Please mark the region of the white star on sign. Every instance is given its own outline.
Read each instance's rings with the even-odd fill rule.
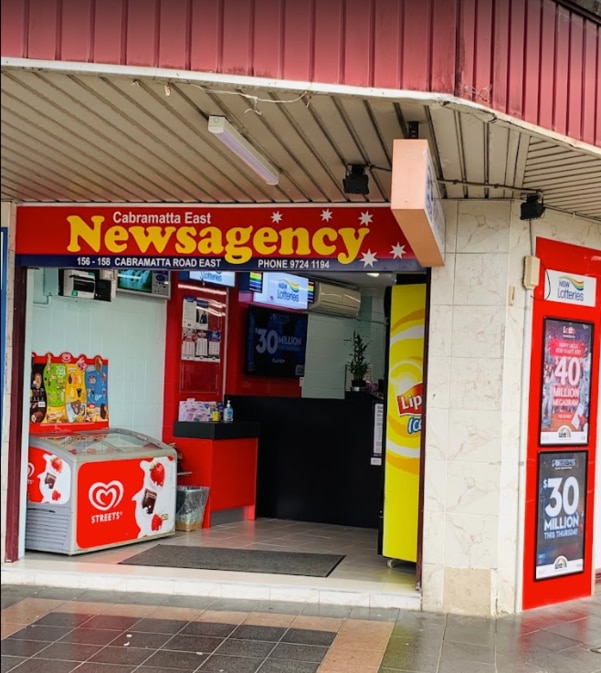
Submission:
[[[364,268],[368,266],[369,266],[373,267],[373,263],[377,261],[376,257],[376,253],[372,253],[370,249],[368,249],[368,251],[362,254],[362,261],[364,265]]]
[[[401,245],[400,243],[395,244],[397,245],[392,246],[391,250],[391,254],[392,254],[394,259],[395,258],[402,259],[404,254],[405,254],[405,245]]]
[[[359,218],[362,226],[370,226],[368,225],[372,222],[373,216],[373,215],[368,212],[362,212]]]
[[[321,219],[324,221],[330,221],[332,218],[332,211],[328,209],[326,209],[322,211],[321,215]]]
[[[276,212],[273,213],[271,217],[273,223],[277,223],[281,222],[282,218],[283,217],[281,213],[276,211]]]

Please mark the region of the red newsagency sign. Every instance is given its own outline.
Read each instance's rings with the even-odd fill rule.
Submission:
[[[209,270],[334,270],[374,272],[412,270],[421,268],[388,205],[298,207],[294,206],[245,207],[149,206],[99,206],[78,204],[70,206],[21,206],[17,207],[16,261],[19,266],[75,268],[146,268],[170,270],[204,269]]]

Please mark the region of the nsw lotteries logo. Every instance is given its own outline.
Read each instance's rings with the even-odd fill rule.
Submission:
[[[561,286],[568,287],[571,285],[575,291],[583,292],[585,287],[584,279],[573,278],[575,277],[567,275],[562,275],[559,281]]]
[[[584,278],[577,278],[573,276],[565,274],[562,274],[557,281],[557,299],[575,303],[583,303],[585,299],[585,282]]]
[[[96,509],[105,512],[118,506],[122,499],[124,494],[124,488],[122,483],[116,480],[114,480],[108,483],[96,482],[90,487],[88,494],[90,502]]]
[[[285,301],[289,301],[298,303],[300,300],[300,286],[298,282],[295,282],[289,279],[282,279],[278,282],[277,289],[277,299]]]

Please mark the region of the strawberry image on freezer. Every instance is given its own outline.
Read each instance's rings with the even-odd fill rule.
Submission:
[[[151,466],[149,474],[151,479],[153,483],[160,487],[164,486],[165,478],[165,468],[163,464],[158,461]]]
[[[159,514],[153,514],[151,521],[151,529],[154,533],[160,531],[165,520],[166,522],[169,518],[167,514],[157,515]]]
[[[28,477],[28,498],[31,502],[65,504],[69,501],[70,496],[72,475],[70,466],[64,463],[61,458],[49,452],[37,448],[34,453],[30,452],[30,463],[33,467],[33,474]]]
[[[176,472],[176,462],[169,456],[164,456],[149,460],[141,460],[140,466],[144,476],[143,488],[133,497],[136,504],[136,521],[140,529],[139,538],[144,538],[154,533],[173,530],[175,525],[174,517],[167,514],[175,488]]]

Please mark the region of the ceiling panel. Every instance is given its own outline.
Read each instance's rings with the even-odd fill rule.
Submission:
[[[34,71],[9,68],[2,71],[2,200],[29,202],[268,203],[389,202],[393,139],[405,137],[408,122],[419,122],[419,137],[429,139],[445,198],[515,198],[531,190],[542,190],[546,205],[601,220],[601,149],[575,148],[500,122],[492,116],[464,108],[417,100],[300,93],[255,88],[241,91],[229,86],[209,86],[126,77]],[[279,185],[268,186],[209,134],[206,121],[211,114],[223,115],[280,170]],[[369,178],[369,195],[345,195],[341,184],[347,165],[366,164]]]

